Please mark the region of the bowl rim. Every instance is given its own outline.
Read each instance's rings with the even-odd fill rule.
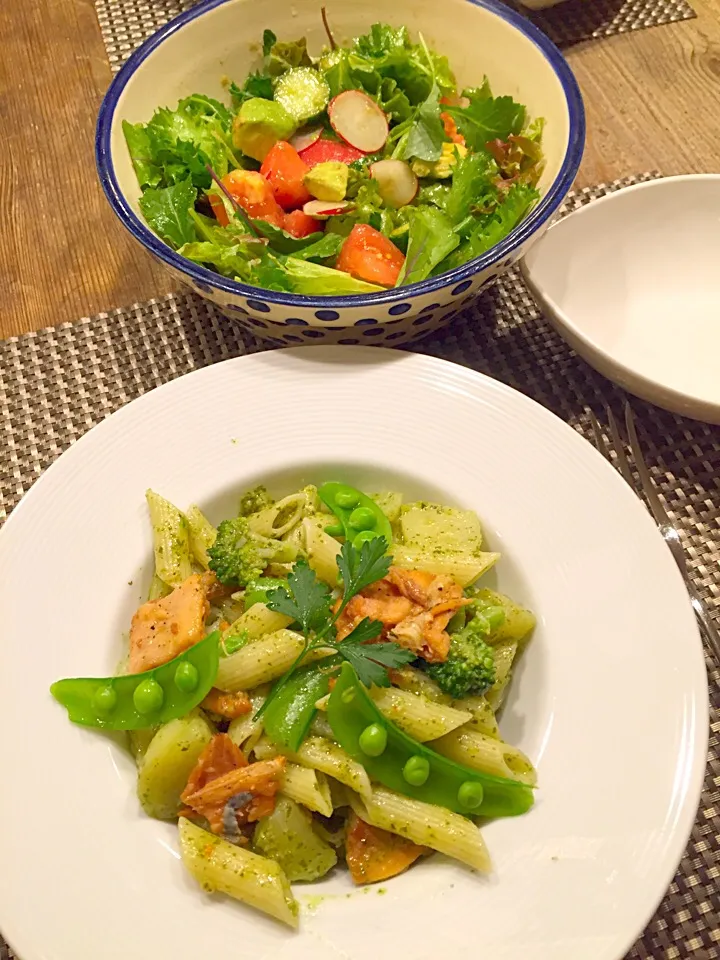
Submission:
[[[202,0],[198,4],[174,17],[142,43],[126,60],[113,79],[100,106],[95,133],[95,159],[101,186],[116,216],[137,240],[166,265],[186,275],[202,290],[210,287],[229,294],[291,307],[317,309],[370,307],[432,294],[445,288],[470,279],[478,273],[517,250],[529,237],[551,219],[572,186],[583,155],[586,129],[584,104],[577,80],[561,52],[542,31],[522,15],[496,0],[464,0],[472,5],[483,8],[513,26],[537,47],[556,74],[565,96],[569,120],[568,144],[558,174],[545,195],[527,217],[499,243],[468,263],[435,277],[411,284],[375,293],[340,296],[307,295],[267,290],[224,277],[181,256],[155,234],[134,211],[123,194],[116,176],[111,154],[111,139],[119,98],[135,72],[166,39],[202,15],[232,0]]]

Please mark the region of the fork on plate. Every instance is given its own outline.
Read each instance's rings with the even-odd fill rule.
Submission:
[[[650,475],[640,445],[631,406],[625,402],[625,420],[630,447],[642,489],[654,519],[680,570],[700,627],[701,634],[713,653],[717,663],[720,667],[720,633],[693,583],[680,537],[661,501]],[[612,445],[609,445],[593,412],[589,411],[595,446],[612,464],[611,449],[614,449],[621,474],[631,488],[641,496],[636,488],[630,463],[612,410],[606,404],[605,409]]]

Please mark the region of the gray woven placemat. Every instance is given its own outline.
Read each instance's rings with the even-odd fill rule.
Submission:
[[[214,362],[268,348],[197,297],[176,294],[0,343],[0,523],[47,466],[89,428],[132,399],[166,381]],[[588,407],[603,421],[606,401],[620,414],[625,394],[583,363],[541,317],[518,273],[513,271],[482,297],[445,331],[419,343],[414,349],[451,360],[490,374],[538,400],[590,439]],[[697,588],[715,613],[720,613],[720,429],[671,415],[640,401],[632,400],[652,474],[683,537]],[[700,810],[687,851],[663,903],[643,935],[628,956],[628,960],[720,960],[720,672],[708,658],[711,689],[712,727],[707,777]],[[566,206],[571,209],[646,175],[576,192]],[[0,960],[12,956],[0,940]]]
[[[517,0],[509,0],[511,4],[541,27],[556,44],[565,47],[584,41],[692,18],[696,15],[691,5],[685,0],[568,0],[557,7],[535,12],[523,7]],[[174,16],[196,4],[197,0],[95,0],[96,10],[111,67],[115,72],[139,44]]]

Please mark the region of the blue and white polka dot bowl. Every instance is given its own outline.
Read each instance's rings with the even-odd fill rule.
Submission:
[[[571,187],[581,159],[585,134],[584,109],[576,80],[562,55],[538,29],[516,12],[493,0],[396,0],[391,6],[381,0],[332,0],[327,8],[337,37],[349,38],[367,31],[372,22],[383,21],[421,31],[429,44],[449,57],[461,87],[478,85],[486,74],[496,94],[509,94],[526,105],[531,116],[545,118],[544,150],[547,163],[540,185],[542,198],[530,214],[503,242],[463,267],[413,285],[375,294],[340,297],[315,297],[261,290],[220,276],[179,256],[150,230],[140,215],[138,200],[140,193],[122,132],[122,121],[146,122],[158,106],[174,106],[178,99],[199,91],[225,100],[222,77],[242,78],[257,65],[257,40],[268,27],[281,37],[307,36],[310,51],[318,53],[325,39],[317,0],[205,0],[169,22],[130,57],[113,81],[100,110],[96,139],[96,159],[102,186],[116,214],[131,233],[181,281],[256,334],[283,343],[404,344],[443,326],[466,304],[520,258],[543,233]]]

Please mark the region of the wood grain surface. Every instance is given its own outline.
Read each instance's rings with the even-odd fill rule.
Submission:
[[[0,31],[4,49],[0,60],[0,123],[4,141],[0,166],[0,293],[0,337],[7,337],[150,298],[171,290],[175,284],[117,222],[105,200],[96,177],[93,154],[93,133],[98,106],[111,78],[92,0],[1,0]],[[693,0],[698,18],[599,40],[572,49],[566,53],[581,85],[588,113],[588,142],[578,184],[585,185],[655,168],[665,174],[720,171],[720,0]]]

